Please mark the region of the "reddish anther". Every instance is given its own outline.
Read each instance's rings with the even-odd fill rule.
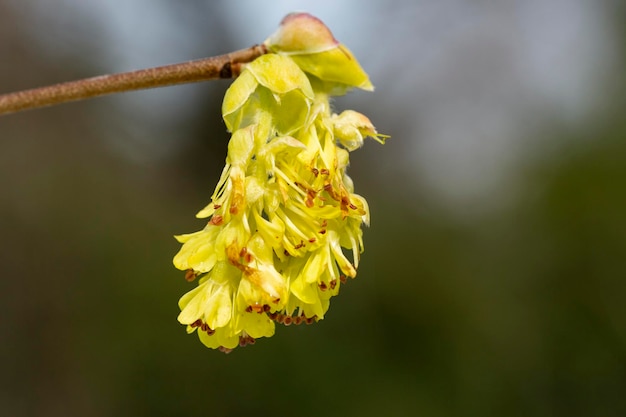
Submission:
[[[214,215],[209,222],[209,224],[217,226],[221,225],[223,222],[224,221],[223,216],[219,215]]]
[[[187,269],[185,273],[185,280],[189,282],[192,282],[197,276],[194,270],[192,269]]]

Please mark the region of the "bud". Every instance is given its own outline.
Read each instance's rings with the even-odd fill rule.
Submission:
[[[318,79],[319,83],[317,89],[333,95],[343,94],[351,88],[356,87],[369,91],[373,91],[373,87],[368,77],[350,51],[336,40],[326,25],[318,19],[307,13],[292,13],[283,19],[278,30],[264,42],[269,51],[283,55],[288,55],[302,70]]]

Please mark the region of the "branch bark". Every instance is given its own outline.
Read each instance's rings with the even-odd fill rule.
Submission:
[[[134,71],[100,76],[38,88],[0,95],[0,115],[7,114],[110,94],[122,92],[161,87],[179,84],[238,77],[243,65],[268,52],[264,44],[255,46],[222,55],[181,63]]]

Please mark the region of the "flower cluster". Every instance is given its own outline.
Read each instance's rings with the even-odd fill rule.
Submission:
[[[385,136],[378,134],[369,119],[355,111],[332,114],[329,98],[355,87],[372,90],[369,80],[350,51],[337,42],[324,24],[307,13],[287,15],[279,29],[265,44],[270,52],[247,65],[225,94],[222,111],[226,126],[232,134],[225,166],[209,205],[198,213],[197,217],[210,219],[204,230],[176,237],[183,246],[174,259],[175,267],[185,271],[189,281],[199,278],[197,287],[183,296],[179,302],[181,312],[178,319],[190,333],[197,329],[201,341],[208,347],[228,351],[274,334],[276,322],[286,324],[312,323],[323,318],[332,296],[336,295],[345,279],[355,277],[363,246],[361,224],[370,222],[366,199],[354,193],[353,181],[346,174],[350,151],[361,146],[365,137],[370,136],[383,143]]]

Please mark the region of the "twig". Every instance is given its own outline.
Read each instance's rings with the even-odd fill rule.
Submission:
[[[100,96],[108,94],[129,91],[218,79],[233,78],[239,75],[243,65],[268,52],[264,45],[256,45],[250,48],[218,56],[181,63],[123,73],[105,75],[38,88],[0,95],[0,115]]]

